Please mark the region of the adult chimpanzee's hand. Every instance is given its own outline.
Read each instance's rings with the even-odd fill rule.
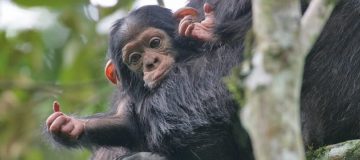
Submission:
[[[179,9],[178,11],[174,13],[174,16],[180,19],[181,19],[179,25],[179,34],[182,36],[186,36],[201,40],[202,41],[211,41],[215,40],[215,38],[213,34],[213,30],[215,26],[215,18],[213,8],[210,4],[206,3],[205,3],[203,8],[204,10],[205,15],[205,19],[204,20],[200,22],[196,22],[197,16],[197,12],[192,10],[196,10],[195,9],[186,7],[186,8]]]
[[[60,108],[59,103],[55,101],[53,105],[53,107],[54,113],[49,116],[46,121],[47,128],[50,133],[57,135],[64,135],[69,138],[72,139],[77,139],[84,131],[85,125],[85,121],[83,120],[77,119],[73,117],[68,116],[60,112]]]

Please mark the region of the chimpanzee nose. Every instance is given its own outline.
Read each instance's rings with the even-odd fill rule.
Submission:
[[[144,61],[143,63],[144,67],[144,71],[146,72],[150,72],[154,70],[159,66],[160,62],[159,57],[155,56],[146,56],[145,58],[144,56]]]

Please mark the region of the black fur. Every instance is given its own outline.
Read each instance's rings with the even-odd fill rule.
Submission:
[[[356,0],[341,0],[336,7],[317,41],[306,59],[301,96],[301,113],[302,129],[305,145],[316,148],[325,145],[337,143],[347,140],[360,138],[360,44],[360,1]]]

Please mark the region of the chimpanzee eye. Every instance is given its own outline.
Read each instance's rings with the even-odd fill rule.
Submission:
[[[129,63],[130,65],[134,65],[138,64],[140,59],[141,59],[142,55],[140,53],[136,52],[135,52],[131,54],[130,53],[129,59]]]
[[[161,41],[159,37],[153,37],[150,41],[149,45],[151,49],[152,48],[158,48],[160,45]]]

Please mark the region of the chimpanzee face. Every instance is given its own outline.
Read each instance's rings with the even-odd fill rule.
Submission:
[[[126,40],[121,47],[121,53],[115,53],[117,54],[121,54],[121,63],[125,64],[129,70],[137,74],[137,75],[141,75],[146,87],[153,88],[160,84],[161,81],[165,78],[175,61],[175,52],[173,49],[171,39],[166,33],[160,29],[149,27],[140,32],[131,33],[131,37]],[[115,68],[110,60],[106,67],[106,74],[110,81],[114,83],[118,81]],[[127,29],[128,31],[131,29]]]
[[[145,30],[127,42],[122,49],[122,57],[123,63],[127,65],[130,70],[139,74],[142,75],[146,87],[153,88],[160,83],[162,79],[164,79],[174,63],[174,54],[172,49],[171,40],[169,36],[162,30],[150,27]]]

